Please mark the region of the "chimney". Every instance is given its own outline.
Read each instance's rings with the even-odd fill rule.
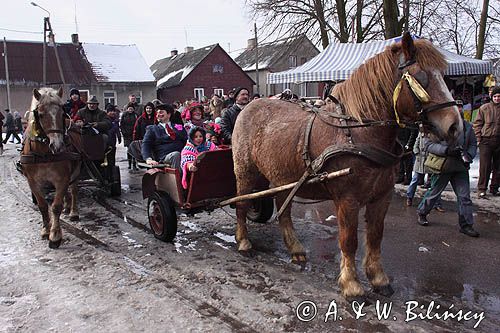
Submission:
[[[178,54],[178,50],[177,49],[173,49],[172,51],[171,49],[171,57],[177,56]]]
[[[74,33],[76,34],[72,34],[71,36],[72,44],[75,46],[77,46],[81,45],[79,43],[79,38],[78,34]]]
[[[194,50],[194,48],[190,46],[186,46],[185,49],[185,53],[186,53],[190,52]]]
[[[254,38],[250,38],[252,39],[248,39],[247,44],[247,49],[250,50],[254,49],[256,46],[256,39]]]

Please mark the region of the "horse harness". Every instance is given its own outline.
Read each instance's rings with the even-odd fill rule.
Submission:
[[[66,151],[55,154],[49,152],[47,153],[38,153],[30,150],[29,154],[21,154],[19,162],[22,164],[29,164],[50,163],[71,160],[81,160],[81,155],[77,152]],[[33,118],[31,126],[32,136],[28,138],[30,140],[29,144],[31,145],[31,141],[39,142],[44,145],[49,145],[49,139],[47,134],[56,133],[63,134],[65,143],[67,143],[68,133],[71,129],[71,123],[67,129],[65,122],[67,115],[63,112],[63,129],[50,129],[46,130],[42,129],[37,108],[31,112],[33,112]],[[23,140],[23,147],[25,143]]]
[[[323,174],[317,174],[328,160],[337,156],[349,154],[363,157],[382,167],[389,167],[399,162],[404,152],[402,145],[396,140],[395,153],[383,149],[364,144],[355,144],[351,132],[351,128],[363,128],[379,126],[398,126],[403,128],[407,126],[401,122],[397,111],[396,106],[403,85],[406,81],[409,86],[420,121],[425,122],[427,113],[448,107],[457,105],[456,100],[432,105],[424,108],[422,104],[431,102],[430,96],[422,85],[427,86],[427,74],[422,70],[413,76],[405,70],[393,93],[393,106],[396,120],[379,120],[364,119],[360,121],[346,114],[343,104],[331,94],[327,96],[335,105],[335,112],[329,112],[313,107],[308,107],[303,103],[302,108],[311,113],[306,126],[302,157],[306,166],[306,170],[289,194],[275,217],[276,221],[288,206],[299,189],[309,177],[325,178]],[[309,153],[310,139],[313,125],[316,118],[333,127],[342,129],[347,139],[347,144],[342,145],[334,144],[327,147],[319,156],[312,160]],[[402,70],[415,63],[415,59],[404,62],[401,57],[398,69]],[[337,119],[340,125],[329,120]],[[322,182],[323,186],[327,189],[326,184]],[[356,122],[349,125],[348,122]]]

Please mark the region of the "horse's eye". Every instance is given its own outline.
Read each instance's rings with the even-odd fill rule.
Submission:
[[[422,70],[413,75],[416,80],[418,81],[423,88],[427,88],[428,84],[429,84],[428,80],[428,76],[426,72]]]

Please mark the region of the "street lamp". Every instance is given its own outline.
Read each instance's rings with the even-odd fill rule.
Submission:
[[[34,2],[30,2],[32,6],[38,7],[44,11],[48,14],[48,15],[49,16],[44,18],[44,30],[43,51],[43,85],[45,86],[47,82],[46,74],[47,72],[46,48],[46,44],[47,44],[46,38],[47,28],[50,17],[50,12],[44,8]]]
[[[31,2],[31,6],[32,5],[36,7],[38,7],[48,13],[49,18],[50,16],[50,12],[41,6],[35,3],[36,2]]]

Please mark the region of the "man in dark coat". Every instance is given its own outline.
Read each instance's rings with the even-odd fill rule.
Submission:
[[[249,102],[249,93],[248,89],[244,88],[237,88],[235,92],[235,104],[226,110],[222,116],[221,123],[221,135],[224,141],[224,144],[231,144],[232,134],[236,120],[239,114]]]
[[[16,128],[14,118],[9,109],[5,109],[6,115],[5,128],[6,126],[6,136],[4,140],[3,139],[3,144],[6,144],[10,136],[13,135],[15,139],[16,138],[18,142],[16,143],[21,143],[21,140],[16,132]]]
[[[173,106],[169,104],[162,104],[157,107],[157,115],[158,125],[151,125],[146,128],[146,133],[142,142],[141,153],[147,164],[156,165],[162,162],[170,164],[171,166],[180,170],[180,153],[187,141],[187,133],[183,126],[178,124],[173,124],[171,121],[171,117],[174,112]]]
[[[96,96],[91,96],[84,108],[79,110],[76,115],[75,120],[77,124],[84,125],[88,124],[103,134],[107,134],[112,125],[105,111],[98,108],[99,103]]]

